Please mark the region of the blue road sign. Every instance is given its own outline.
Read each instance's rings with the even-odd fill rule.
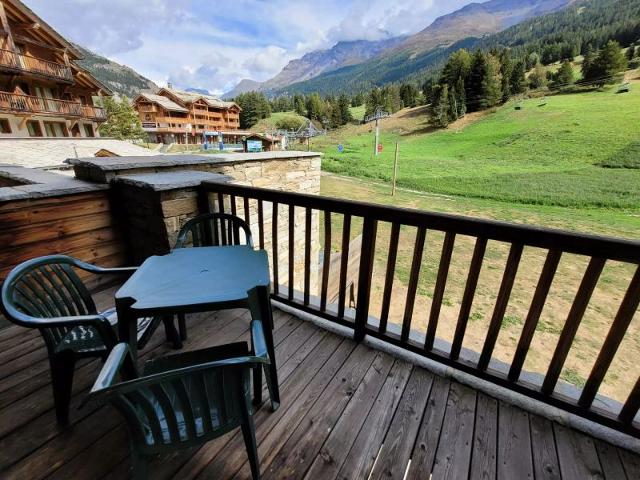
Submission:
[[[344,148],[342,144],[339,144],[338,146],[338,150],[341,154],[344,150]]]

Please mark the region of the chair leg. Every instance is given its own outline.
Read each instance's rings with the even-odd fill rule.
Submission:
[[[253,401],[254,405],[259,406],[262,402],[262,371],[259,364],[253,370],[253,380],[254,396]],[[267,383],[269,380],[267,377]]]
[[[263,321],[266,346],[269,357],[270,363],[267,374],[270,381],[270,392],[273,412],[280,406],[280,400],[278,379],[273,334],[273,319],[269,292],[269,288],[265,286],[257,286],[249,292],[249,307],[253,318],[261,319]]]
[[[76,360],[75,355],[72,351],[63,351],[56,354],[50,358],[50,362],[53,393],[57,420],[60,425],[67,425],[69,421],[69,405],[71,397],[73,381],[74,369]]]
[[[187,332],[185,314],[178,314],[178,322],[180,337],[182,341],[186,341],[187,339]]]
[[[182,342],[179,334],[175,327],[173,316],[169,315],[162,317],[162,321],[164,325],[166,337],[168,342],[172,342],[174,349],[182,349]]]
[[[259,480],[260,478],[259,462],[255,434],[255,426],[251,416],[247,415],[241,425],[242,432],[249,461],[253,480]]]

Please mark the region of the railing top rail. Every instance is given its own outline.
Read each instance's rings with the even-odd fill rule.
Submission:
[[[80,102],[76,101],[53,98],[40,97],[36,96],[23,94],[8,92],[0,92],[0,96],[7,96],[31,99],[39,101],[53,102],[57,102],[65,104],[72,105],[83,106]]]
[[[67,65],[51,60],[43,59],[38,57],[27,55],[26,54],[5,49],[0,49],[0,53],[8,53],[16,59],[20,58],[29,61],[39,62],[49,66],[55,70],[47,73],[56,77],[71,79],[72,75],[71,69]],[[45,72],[40,72],[32,66],[25,66],[17,63],[12,66],[25,71],[38,71],[38,73],[43,73]]]
[[[640,241],[572,232],[536,226],[524,225],[452,214],[429,212],[418,210],[329,197],[223,183],[204,181],[201,186],[207,191],[225,194],[231,194],[284,204],[364,217],[382,221],[477,237],[582,255],[640,264]]]

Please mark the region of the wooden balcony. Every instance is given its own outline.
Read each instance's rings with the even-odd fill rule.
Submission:
[[[278,310],[274,311],[274,335],[281,388],[281,407],[273,413],[265,402],[254,414],[262,479],[430,479],[508,479],[545,478],[626,480],[640,478],[640,456],[528,412],[423,369]],[[60,479],[131,478],[131,466],[126,428],[118,413],[110,407],[78,407],[101,367],[99,360],[77,366],[69,427],[61,430],[55,422],[45,345],[35,331],[10,326],[0,332],[2,376],[0,383],[0,470],[4,479]],[[201,447],[155,457],[150,465],[149,478],[158,479],[184,478],[249,479],[250,475],[241,432],[235,431]],[[249,313],[240,309],[188,317],[190,336],[184,347],[191,349],[249,339]],[[141,353],[141,361],[173,352],[160,329]],[[115,292],[115,287],[96,295],[100,308],[108,307]]]
[[[3,49],[0,52],[0,68],[14,72],[28,73],[43,77],[50,78],[68,83],[73,83],[73,75],[71,70],[68,66],[55,62],[34,57]]]
[[[83,106],[78,102],[56,99],[44,98],[33,96],[4,92],[0,92],[0,111],[16,113],[35,114],[41,114],[66,117],[80,117],[84,116]]]
[[[205,182],[202,187],[208,194],[210,208],[220,211],[242,212],[249,224],[251,212],[257,212],[260,247],[264,246],[265,237],[271,238],[274,299],[352,330],[354,339],[359,342],[367,336],[497,385],[640,438],[640,378],[637,371],[623,376],[608,376],[608,384],[625,381],[626,398],[613,401],[599,392],[640,304],[640,242],[587,235],[507,223],[258,188]],[[576,340],[578,331],[606,264],[610,264],[624,272],[624,288],[607,294],[620,299],[601,334],[605,341],[588,356]],[[540,267],[530,293],[530,305],[509,359],[495,357],[494,352],[514,287],[516,277],[525,249],[536,253]],[[493,309],[484,339],[476,351],[467,347],[472,307],[489,242],[498,244],[507,254],[501,268],[501,280],[485,287],[494,292]],[[545,372],[525,372],[524,367],[544,309],[549,309],[553,281],[564,283],[569,306],[566,319],[548,349],[552,353]],[[419,312],[428,320],[425,327],[418,327],[418,312],[414,313],[421,272],[424,268],[426,248],[435,251],[426,242],[427,235],[443,239],[434,249],[440,254],[432,268],[434,280],[429,313]],[[311,291],[311,235],[313,218],[319,213],[324,217],[324,264],[319,299]],[[461,303],[450,341],[439,338],[437,332],[450,325],[439,325],[447,285],[453,282],[463,285]],[[398,266],[400,230],[414,232],[413,248],[401,253],[411,259],[405,295],[394,294],[395,271]],[[346,304],[350,239],[362,234],[358,268],[354,274],[358,287],[355,309]],[[342,245],[338,305],[330,305],[327,295],[332,247]],[[579,355],[583,364],[592,366],[583,384],[571,385],[560,379],[569,355]],[[586,266],[571,282],[566,278],[555,279],[560,262],[566,256]],[[380,312],[375,312],[371,306],[375,264],[384,270]],[[295,240],[298,227],[305,230],[304,268],[301,272],[295,268]],[[451,275],[453,249],[462,242],[468,242],[472,253]],[[400,302],[405,307],[400,323],[391,321],[390,308]],[[390,231],[389,240],[380,246],[378,228]],[[267,208],[274,220],[266,228],[263,213]],[[336,224],[342,228],[341,236],[336,240],[331,233]],[[281,277],[279,264],[284,257],[287,274]],[[302,222],[295,212],[304,213]]]
[[[105,121],[107,117],[106,111],[104,108],[95,106],[87,105],[82,105],[82,114],[84,118],[91,119],[97,121]]]

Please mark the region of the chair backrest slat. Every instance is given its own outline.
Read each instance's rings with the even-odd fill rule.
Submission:
[[[166,424],[170,443],[178,443],[182,440],[178,426],[178,422],[174,405],[165,389],[164,384],[160,383],[149,385],[149,390],[152,392],[162,411]]]
[[[139,425],[140,421],[140,412],[146,417],[146,424],[151,431],[153,444],[163,444],[164,440],[161,425],[156,412],[148,395],[143,394],[141,389],[140,391],[136,390],[129,392],[121,397],[128,400],[129,405],[120,401],[114,402],[116,407],[118,407],[127,418],[131,412],[128,410],[130,405],[133,410],[136,420],[135,424],[142,430]],[[145,437],[145,443],[150,444],[149,439]]]
[[[243,219],[234,215],[222,213],[212,213],[210,214],[201,215],[190,220],[183,226],[178,236],[176,243],[175,248],[182,248],[190,245],[194,247],[212,246],[239,245],[246,244],[253,247],[253,242],[250,227]],[[244,234],[245,240],[242,239],[241,230]]]
[[[193,439],[197,437],[197,428],[193,405],[192,404],[188,393],[185,386],[185,379],[178,378],[173,380],[170,384],[175,394],[181,405],[182,416],[187,435],[187,439]],[[193,377],[192,381],[196,379]]]
[[[51,297],[56,301],[58,308],[62,315],[71,316],[77,315],[75,309],[66,289],[61,284],[59,279],[52,269],[48,269],[44,265],[40,270],[40,271],[50,286]]]

